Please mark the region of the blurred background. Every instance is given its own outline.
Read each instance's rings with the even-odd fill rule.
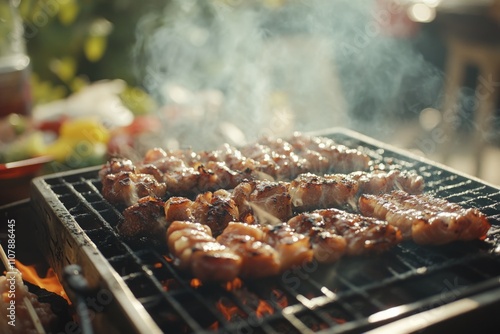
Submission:
[[[28,112],[24,115],[10,114],[5,106],[2,111],[0,157],[3,163],[50,155],[54,161],[43,163],[46,173],[100,164],[111,154],[138,155],[147,147],[210,149],[223,142],[239,145],[266,135],[286,136],[295,131],[307,132],[337,126],[348,128],[446,164],[500,186],[499,162],[500,12],[499,1],[491,0],[303,0],[166,0],[21,0],[13,2],[22,20],[26,50],[30,62],[25,72],[30,87]],[[26,172],[1,177],[10,180]]]

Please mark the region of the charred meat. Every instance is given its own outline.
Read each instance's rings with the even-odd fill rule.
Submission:
[[[362,195],[359,200],[359,208],[362,214],[384,220],[401,231],[405,239],[411,239],[420,244],[443,244],[458,240],[465,240],[484,239],[490,226],[485,215],[473,208],[466,209],[457,204],[449,202],[444,199],[434,197],[428,194],[414,195],[398,190],[390,193],[379,195]]]

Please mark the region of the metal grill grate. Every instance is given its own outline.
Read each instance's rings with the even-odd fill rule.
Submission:
[[[361,150],[370,155],[375,162],[418,172],[426,179],[426,191],[467,207],[477,207],[486,214],[493,226],[486,242],[458,242],[443,246],[418,246],[408,241],[381,255],[343,259],[334,265],[326,266],[312,262],[273,278],[223,284],[200,284],[197,280],[177,271],[162,251],[141,243],[127,245],[113,230],[121,218],[120,210],[107,203],[101,195],[97,169],[93,169],[45,177],[34,181],[34,195],[39,213],[48,218],[48,226],[41,229],[51,240],[47,251],[53,267],[59,272],[64,265],[86,260],[75,250],[61,251],[65,247],[54,232],[59,221],[74,235],[78,235],[77,247],[83,245],[93,251],[88,268],[97,272],[96,284],[112,286],[111,282],[102,282],[102,271],[110,271],[108,263],[118,276],[123,289],[132,292],[126,297],[140,302],[139,311],[146,310],[153,321],[145,325],[167,333],[309,333],[317,332],[340,333],[370,329],[402,317],[439,307],[480,292],[500,286],[500,190],[418,158],[393,149],[361,135],[342,131],[327,134],[338,142]],[[96,264],[101,258],[104,268]],[[398,310],[391,314],[384,310]],[[139,332],[145,327],[137,326]]]

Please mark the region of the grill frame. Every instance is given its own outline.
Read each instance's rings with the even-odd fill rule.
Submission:
[[[442,278],[443,293],[396,306],[389,311],[375,307],[377,311],[370,315],[356,314],[356,318],[338,327],[326,314],[328,307],[350,308],[357,303],[375,303],[367,293],[379,290],[379,295],[384,295],[384,289],[395,283],[417,280],[441,271],[435,260],[431,266],[417,267],[411,263],[382,282],[362,283],[351,283],[346,275],[342,274],[338,291],[322,290],[320,282],[307,276],[316,269],[303,268],[286,277],[282,275],[280,289],[295,302],[291,305],[281,309],[271,297],[270,302],[277,312],[258,320],[248,316],[247,321],[226,322],[222,316],[214,313],[209,320],[220,321],[222,328],[218,331],[210,330],[191,314],[183,297],[194,297],[200,304],[202,309],[209,310],[212,305],[204,299],[204,295],[189,286],[189,278],[176,271],[168,261],[159,259],[162,254],[141,252],[142,245],[121,245],[126,253],[122,258],[118,251],[104,247],[97,248],[94,244],[105,244],[109,241],[99,239],[102,229],[112,232],[111,240],[118,237],[113,228],[121,214],[119,210],[103,201],[96,178],[99,166],[85,169],[40,177],[32,181],[32,202],[38,214],[45,223],[36,227],[44,242],[39,246],[60,279],[65,264],[79,264],[91,286],[100,291],[110,292],[113,298],[94,318],[94,323],[101,327],[111,330],[119,324],[119,329],[137,333],[161,333],[165,328],[154,320],[146,308],[154,309],[154,303],[158,303],[168,309],[167,317],[180,318],[190,326],[189,332],[205,333],[244,332],[278,333],[280,328],[276,323],[284,322],[297,332],[310,333],[316,331],[305,325],[305,319],[309,316],[329,325],[325,333],[344,333],[370,329],[400,321],[410,321],[413,315],[424,315],[437,308],[446,316],[441,322],[458,315],[455,303],[480,296],[485,292],[497,291],[500,286],[500,272],[494,272],[489,278],[460,290],[461,282],[445,281],[450,277]],[[383,162],[410,162],[401,168],[413,169],[422,174],[431,187],[428,192],[468,206],[474,206],[478,201],[489,201],[487,205],[479,205],[493,224],[489,244],[471,242],[463,245],[469,250],[478,250],[478,254],[471,254],[471,261],[480,258],[498,265],[500,261],[500,189],[481,180],[461,173],[442,165],[350,130],[333,128],[311,134],[334,138],[342,144],[364,150]],[[137,296],[137,291],[132,292],[128,281],[153,280],[153,284],[161,293],[162,287],[159,280],[149,275],[155,271],[144,258],[152,256],[159,261],[173,279],[183,285],[177,290],[162,292],[159,298]],[[426,249],[407,243],[383,257],[403,257],[404,264],[409,253],[412,257]],[[290,287],[288,278],[303,285],[312,284],[311,290],[319,290],[323,295],[308,299],[301,291]],[[355,268],[354,262],[368,269],[372,258],[345,259],[340,265],[342,270]],[[251,307],[235,300],[234,295],[219,287],[215,289],[247,314],[254,312]],[[270,280],[245,282],[245,286],[266,294],[259,285]],[[129,265],[113,267],[115,261],[131,261]],[[440,180],[427,175],[429,170],[444,178]],[[460,258],[456,266],[467,266],[467,259]],[[89,217],[79,212],[89,212],[101,218]],[[484,298],[477,304],[482,307],[489,304]],[[453,268],[453,264],[445,261],[445,268]],[[351,278],[360,279],[355,271]],[[464,308],[459,314],[471,311]],[[450,246],[450,251],[455,252],[456,247]],[[348,310],[352,316],[357,310]],[[64,193],[69,188],[72,195]],[[418,264],[421,260],[411,258]],[[457,188],[463,191],[457,195]]]

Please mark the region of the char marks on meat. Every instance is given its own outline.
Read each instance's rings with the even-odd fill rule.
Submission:
[[[232,191],[232,196],[239,209],[240,221],[249,222],[253,222],[253,210],[250,203],[256,205],[264,211],[282,221],[285,221],[292,216],[292,208],[291,199],[288,188],[288,183],[283,182],[267,181],[253,180],[255,181],[242,182]]]
[[[288,221],[288,225],[293,228],[298,232],[310,237],[313,245],[314,255],[319,262],[334,262],[344,255],[359,255],[374,252],[382,252],[387,250],[400,242],[402,238],[400,231],[396,228],[384,221],[362,216],[358,214],[345,212],[341,210],[331,208],[329,209],[322,209],[300,214],[292,218]]]
[[[336,174],[323,176],[319,176],[311,173],[301,175],[290,183],[290,194],[292,203],[294,207],[301,211],[306,211],[318,208],[339,207],[344,206],[354,200],[358,190],[358,185],[355,180],[344,174]]]
[[[334,263],[343,257],[384,252],[405,239],[411,239],[420,244],[442,244],[457,240],[484,239],[490,226],[485,216],[476,209],[467,209],[423,193],[425,180],[415,172],[395,170],[379,170],[367,172],[371,159],[359,150],[347,148],[323,137],[310,137],[297,134],[287,140],[265,137],[258,143],[238,148],[225,144],[217,150],[196,152],[189,150],[165,151],[159,148],[150,149],[136,166],[128,159],[111,159],[99,172],[103,187],[102,195],[113,204],[128,206],[123,213],[124,218],[117,226],[118,233],[128,238],[161,238],[166,243],[176,266],[205,281],[229,281],[237,277],[256,278],[275,275],[313,260],[323,263]]]
[[[174,257],[174,262],[180,269],[190,271],[193,275],[202,280],[209,281],[229,281],[235,278],[240,274],[242,258],[229,248],[218,242],[212,235],[210,228],[206,225],[194,222],[180,221],[175,221],[170,224],[166,234],[169,250]]]
[[[125,205],[129,206],[138,202],[140,198],[152,196],[160,198],[166,195],[166,186],[162,181],[161,174],[153,169],[146,166],[141,170],[136,167],[130,159],[111,158],[99,171],[99,176],[102,183],[102,194],[109,202],[120,205]]]
[[[359,186],[359,194],[377,194],[386,193],[395,190],[403,190],[412,194],[419,194],[423,192],[424,188],[424,181],[423,177],[413,172],[405,171],[395,169],[388,171],[377,171],[369,172],[361,171],[350,173],[349,175],[352,179],[356,180]]]
[[[268,227],[237,222],[231,222],[224,231],[215,239],[212,235],[210,228],[206,225],[194,222],[180,221],[173,221],[167,231],[167,243],[176,265],[181,269],[188,270],[199,279],[207,281],[229,281],[236,277],[251,278],[264,277],[274,275],[312,260],[312,252],[308,237],[295,232],[287,225]]]
[[[362,194],[374,194],[385,193],[397,189],[402,189],[408,192],[417,194],[422,192],[424,187],[424,181],[421,176],[413,172],[404,172],[397,170],[390,170],[392,171],[356,172],[348,174],[328,174],[321,176],[310,173],[300,175],[290,183],[290,192],[292,204],[295,210],[300,211],[308,211],[321,208],[348,208],[356,210],[358,197]]]
[[[143,197],[138,202],[131,206],[126,208],[123,213],[124,219],[118,224],[117,229],[120,234],[121,235],[127,238],[136,238],[147,237],[153,239],[161,238],[165,231],[167,224],[164,213],[164,203],[159,199],[152,197]]]
[[[183,220],[201,223],[210,227],[212,233],[216,236],[220,234],[226,227],[229,222],[238,220],[239,214],[239,210],[234,201],[231,197],[228,191],[222,189],[214,192],[206,192],[198,195],[194,201],[188,199],[183,197],[171,197],[165,202],[164,209],[165,216],[168,223],[177,220]]]
[[[384,220],[401,230],[404,239],[411,239],[420,244],[443,244],[458,240],[465,240],[484,239],[490,226],[485,215],[473,208],[466,209],[457,204],[448,202],[444,199],[434,197],[428,194],[409,194],[403,191],[397,190],[390,193],[379,195],[362,195],[359,200],[359,208],[362,214]]]
[[[239,275],[242,277],[252,278],[272,276],[278,274],[281,266],[280,255],[272,246],[265,242],[265,234],[262,230],[259,225],[254,225],[238,222],[231,222],[224,231],[216,240],[230,249],[243,258]]]
[[[348,148],[329,139],[318,137],[311,137],[296,134],[288,140],[264,138],[257,144],[250,144],[238,149],[226,144],[217,150],[196,152],[190,150],[166,151],[160,148],[154,148],[145,153],[144,159],[135,165],[128,159],[113,159],[104,166],[100,173],[103,184],[103,195],[111,202],[118,204],[132,205],[144,196],[154,196],[158,197],[175,196],[193,197],[200,193],[222,189],[232,189],[245,180],[266,180],[289,181],[306,172],[314,172],[320,174],[346,172],[365,170],[369,167],[370,158],[358,150]],[[124,176],[117,176],[121,173],[128,173]]]

